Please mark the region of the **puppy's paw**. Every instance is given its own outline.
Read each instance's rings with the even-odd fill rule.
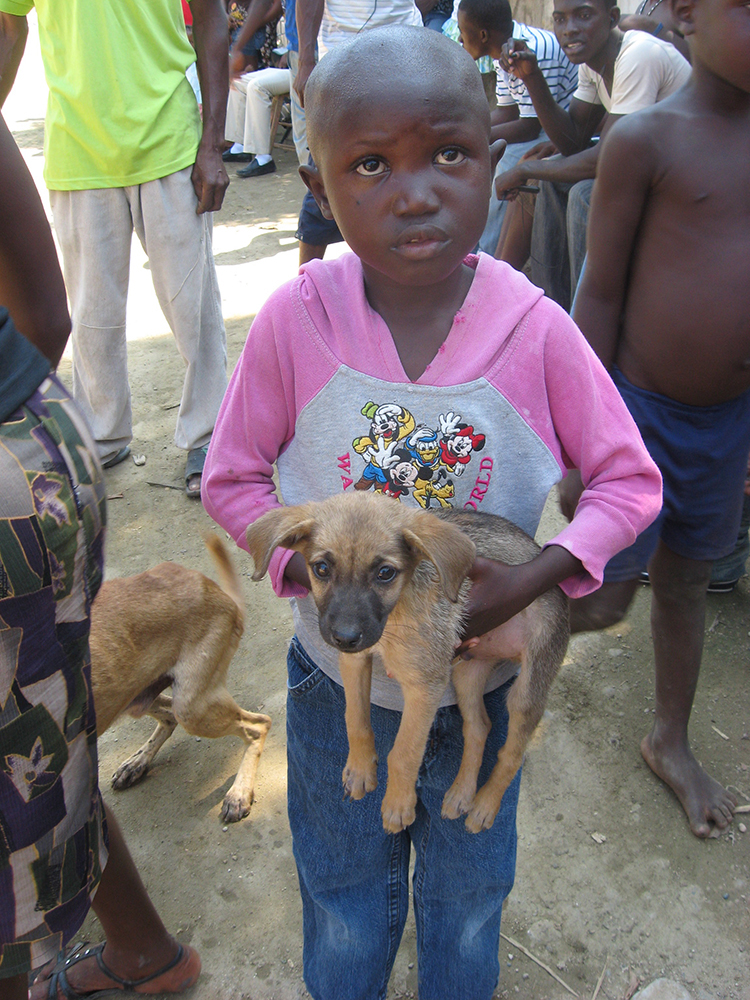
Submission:
[[[382,803],[381,810],[383,825],[386,832],[395,834],[405,829],[413,823],[416,817],[416,793],[413,792],[406,796],[397,796],[387,790]]]
[[[246,796],[235,793],[230,789],[223,801],[220,813],[220,820],[225,823],[233,823],[239,821],[249,814],[254,797],[251,795],[249,799]]]
[[[117,768],[112,777],[111,782],[112,789],[121,790],[129,787],[139,782],[147,773],[151,762],[140,754],[136,754],[124,762]]]
[[[476,795],[466,818],[466,827],[469,832],[477,833],[491,828],[500,807],[502,796],[498,799],[496,795],[484,786]]]
[[[441,814],[444,819],[457,819],[468,813],[472,805],[476,789],[475,785],[471,786],[459,784],[458,780],[453,783],[446,793],[443,800]]]
[[[368,793],[375,790],[377,786],[377,757],[361,765],[349,759],[342,773],[342,779],[345,798],[350,798],[354,800],[360,800]]]

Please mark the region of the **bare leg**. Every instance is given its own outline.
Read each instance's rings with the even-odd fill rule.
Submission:
[[[179,949],[178,942],[168,934],[142,882],[113,814],[105,805],[109,834],[109,857],[93,902],[93,909],[102,925],[107,941],[102,957],[107,967],[122,978],[137,980],[161,969],[174,959]],[[182,962],[147,985],[147,992],[180,992],[193,984],[200,974],[200,958],[192,949],[185,947]],[[99,967],[93,956],[70,967],[66,977],[75,991],[84,993],[114,986],[112,981]],[[40,976],[30,994],[32,1000],[47,998],[48,980]]]
[[[299,241],[299,264],[300,268],[304,264],[315,259],[323,259],[327,248],[327,244],[318,245],[314,245]]]
[[[501,229],[497,247],[494,256],[498,259],[508,263],[518,270],[522,270],[528,260],[530,253],[535,195],[522,194],[514,201],[509,204]]]
[[[638,579],[620,582],[604,583],[597,591],[584,597],[570,600],[571,632],[597,631],[618,623],[626,613],[638,586]]]
[[[704,635],[706,592],[712,563],[681,558],[661,542],[648,568],[652,586],[652,609],[651,616],[656,672],[656,710],[652,732],[642,740],[641,751],[650,768],[675,792],[687,815],[692,832],[699,837],[708,837],[729,825],[737,803],[733,795],[704,771],[693,755],[688,742],[688,725],[700,669]]]

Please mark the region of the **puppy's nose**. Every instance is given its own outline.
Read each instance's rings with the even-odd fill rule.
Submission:
[[[338,626],[332,629],[332,637],[337,647],[343,651],[348,651],[357,649],[362,639],[362,630],[354,626]]]

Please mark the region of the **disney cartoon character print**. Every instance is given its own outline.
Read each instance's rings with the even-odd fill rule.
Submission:
[[[368,435],[353,438],[352,447],[365,463],[361,476],[353,485],[358,490],[374,489],[400,500],[411,495],[424,510],[435,506],[450,507],[455,494],[453,478],[463,475],[474,454],[484,448],[487,439],[459,414],[452,411],[439,415],[435,427],[425,423],[417,423],[412,413],[398,403],[378,403],[369,400],[360,411],[370,422]]]

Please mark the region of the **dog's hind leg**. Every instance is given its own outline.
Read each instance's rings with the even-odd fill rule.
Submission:
[[[176,692],[174,707],[175,715],[180,724],[192,735],[212,739],[231,735],[238,736],[247,746],[234,782],[224,798],[220,814],[222,822],[237,822],[249,813],[254,797],[254,788],[258,764],[271,724],[271,718],[264,714],[247,712],[237,704],[223,685],[217,685],[199,697],[191,697],[185,705]]]
[[[452,679],[457,695],[458,704],[462,717],[464,746],[458,775],[445,795],[442,806],[442,817],[448,819],[456,819],[469,812],[476,792],[478,776],[491,723],[484,704],[483,693],[487,678],[494,665],[494,661],[488,662],[474,660],[464,661],[459,660],[453,668]]]
[[[345,721],[349,746],[348,758],[342,775],[345,796],[357,801],[377,787],[377,756],[371,722],[370,696],[372,669],[372,654],[366,653],[339,654],[339,667],[345,694]]]
[[[112,788],[119,790],[132,786],[145,776],[158,752],[177,726],[177,722],[172,711],[172,697],[162,693],[152,703],[145,713],[156,719],[157,725],[149,739],[138,751],[119,766],[114,773],[111,780]]]

